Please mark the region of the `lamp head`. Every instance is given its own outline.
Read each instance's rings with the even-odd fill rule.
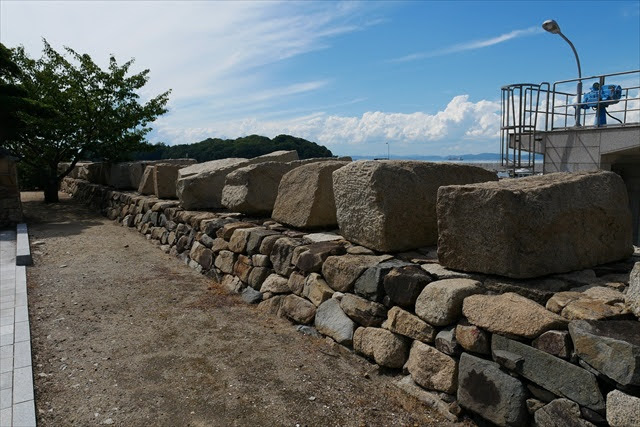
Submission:
[[[553,34],[560,34],[561,32],[560,28],[556,21],[554,20],[546,20],[542,25],[543,29]]]

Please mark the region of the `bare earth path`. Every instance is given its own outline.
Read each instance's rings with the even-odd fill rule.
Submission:
[[[23,193],[24,207],[30,229],[35,265],[28,269],[28,287],[38,423],[43,426],[114,424],[124,426],[341,425],[447,425],[438,414],[416,404],[390,384],[390,379],[374,374],[364,377],[373,365],[322,340],[301,335],[286,321],[262,314],[221,290],[214,283],[158,249],[137,232],[123,228],[61,194],[61,204],[45,205],[38,193]]]

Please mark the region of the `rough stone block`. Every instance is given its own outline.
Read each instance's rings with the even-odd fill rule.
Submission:
[[[527,414],[526,400],[527,396],[526,389],[520,381],[501,370],[498,364],[464,353],[460,358],[457,396],[460,406],[476,413],[499,426],[509,426],[518,427],[526,424]]]
[[[229,250],[238,253],[244,253],[247,247],[247,243],[254,228],[241,228],[235,230],[232,235],[229,241]]]
[[[302,296],[304,291],[306,279],[303,275],[297,272],[293,272],[289,277],[288,282],[288,286],[291,292],[299,296]]]
[[[640,426],[640,398],[629,395],[617,390],[612,390],[607,396],[607,400],[606,419],[611,427],[623,427]]]
[[[270,259],[274,269],[277,273],[288,277],[294,270],[292,263],[293,254],[296,247],[302,245],[302,240],[285,237],[277,239],[274,244],[270,254]]]
[[[473,353],[486,354],[490,354],[490,338],[488,333],[474,325],[470,325],[466,323],[459,323],[456,327],[455,339],[463,349]]]
[[[353,290],[353,286],[355,282],[366,269],[379,263],[387,259],[387,257],[372,256],[366,255],[346,255],[342,256],[329,256],[324,263],[322,267],[322,273],[330,287],[336,291],[345,292],[349,292]]]
[[[191,259],[199,264],[204,270],[208,270],[212,266],[213,258],[213,254],[211,250],[207,248],[203,245],[198,242],[195,242],[192,247],[189,255]]]
[[[406,336],[412,339],[421,341],[426,343],[430,343],[434,342],[436,334],[436,330],[431,326],[416,316],[404,310],[397,306],[393,306],[387,313],[387,318],[382,325],[382,327],[398,334]]]
[[[228,274],[232,274],[234,265],[237,259],[237,255],[230,251],[224,250],[219,252],[217,257],[215,258],[214,265],[223,272]],[[187,236],[182,236],[179,240],[179,242],[184,238]]]
[[[629,280],[629,287],[627,291],[625,299],[627,305],[630,309],[636,316],[640,318],[640,262],[636,262],[631,272]]]
[[[290,294],[285,297],[282,303],[281,311],[282,315],[296,323],[303,324],[309,324],[313,321],[316,314],[316,306],[305,299],[295,295]]]
[[[455,356],[460,354],[462,350],[456,339],[456,325],[451,325],[441,330],[436,334],[435,341],[435,345],[436,349],[443,353],[448,355]]]
[[[273,219],[281,223],[301,228],[333,227],[337,225],[333,188],[332,173],[347,164],[347,162],[333,161],[325,161],[301,166],[285,174],[280,183],[272,215]]]
[[[395,334],[385,329],[370,327],[360,327],[355,332],[353,338],[353,347],[356,352],[374,360],[378,365],[391,368],[402,368],[407,359],[409,351],[409,340],[405,337]]]
[[[441,264],[452,269],[500,275],[515,278],[530,278],[582,269],[626,258],[634,252],[631,242],[631,218],[625,184],[616,173],[605,171],[584,173],[558,173],[512,180],[470,185],[441,187],[438,191],[438,223],[439,231],[438,256]]]
[[[297,153],[293,151],[280,151],[257,157],[252,159],[232,158],[211,161],[193,165],[179,170],[178,178],[176,186],[176,193],[184,209],[222,208],[222,193],[227,175],[237,169],[254,164],[270,161],[289,161],[297,159]]]
[[[497,350],[509,352],[521,357],[524,359],[516,372],[534,383],[559,396],[567,398],[598,412],[604,411],[605,403],[594,375],[584,369],[544,352],[516,341],[494,334],[492,338],[492,354]]]
[[[415,311],[417,315],[428,323],[437,326],[445,326],[456,322],[462,316],[462,308],[464,299],[471,295],[477,294],[483,292],[479,282],[469,279],[446,279],[429,283],[422,291],[418,297],[415,304]]]
[[[496,174],[474,166],[443,164],[415,161],[397,161],[360,161],[352,163],[333,173],[333,181],[339,227],[342,235],[348,240],[379,252],[397,252],[436,244],[438,237],[436,213],[436,197],[438,188],[443,185],[460,184],[497,180]]]
[[[327,284],[325,280],[318,273],[312,273],[305,279],[303,290],[303,296],[311,301],[315,306],[319,306],[325,301],[331,298],[331,297],[334,292]],[[288,288],[294,283],[288,282]]]
[[[464,301],[462,311],[465,317],[473,324],[494,333],[511,336],[523,337],[532,339],[549,330],[556,329],[566,329],[567,321],[561,317],[547,310],[540,305],[519,295],[511,293],[500,295],[474,295],[467,297]]]
[[[431,282],[430,276],[419,267],[414,265],[410,266],[392,268],[384,278],[383,283],[385,292],[393,304],[409,309],[413,309],[418,297],[423,290],[425,286]]]
[[[593,368],[622,385],[627,386],[640,386],[640,321],[591,321],[579,320],[569,323],[569,332],[573,341],[577,355]]]
[[[355,326],[354,322],[344,313],[340,307],[340,302],[333,298],[326,301],[319,306],[316,312],[315,321],[315,327],[319,332],[332,338],[340,344],[347,345],[351,345]]]
[[[269,292],[273,294],[284,294],[290,292],[288,285],[287,286],[288,279],[277,274],[270,274],[267,278],[263,283],[260,290],[263,294]]]
[[[346,315],[359,324],[366,327],[373,326],[380,326],[386,318],[387,310],[383,305],[357,296],[352,294],[345,294],[340,302],[340,306]]]
[[[440,391],[447,393],[456,393],[457,385],[458,370],[457,361],[432,347],[419,341],[413,341],[408,361],[406,367],[414,381],[418,384],[428,389]]]
[[[353,292],[356,294],[372,301],[381,302],[383,299],[385,294],[384,289],[384,280],[387,274],[394,268],[409,265],[404,261],[394,259],[390,259],[375,265],[371,266],[365,270],[355,282]]]
[[[299,255],[295,261],[295,264],[298,269],[306,274],[313,272],[320,272],[325,261],[329,256],[333,256],[344,255],[346,252],[344,245],[336,242],[329,241],[327,242],[320,242],[311,244],[304,247],[305,249]]]
[[[577,427],[595,427],[593,424],[581,418],[581,412],[578,404],[567,399],[561,398],[552,401],[534,413],[534,418],[536,426],[562,427],[566,426]]]
[[[544,333],[537,338],[532,343],[533,347],[558,357],[565,359],[569,359],[573,349],[573,345],[570,337],[568,331],[560,331],[552,330]]]
[[[254,267],[249,274],[248,281],[248,285],[254,289],[259,290],[266,279],[273,271],[268,268],[260,267]]]

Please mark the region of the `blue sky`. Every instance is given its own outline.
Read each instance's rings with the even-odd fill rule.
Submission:
[[[137,69],[151,68],[151,80],[141,95],[150,96],[171,88],[170,112],[156,121],[149,141],[173,144],[194,142],[210,137],[233,138],[254,133],[272,137],[283,132],[318,142],[340,155],[382,155],[389,145],[392,155],[446,155],[499,151],[500,87],[508,83],[554,81],[578,77],[571,48],[558,36],[542,31],[541,22],[554,18],[579,52],[584,76],[640,69],[640,2],[505,2],[424,2],[309,2],[73,1],[22,1],[0,0],[0,40],[9,47],[22,44],[33,57],[40,56],[43,36],[58,50],[65,45],[91,56],[105,66],[111,53],[121,62],[135,57]]]

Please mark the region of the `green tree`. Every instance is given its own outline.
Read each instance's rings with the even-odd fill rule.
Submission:
[[[79,160],[89,156],[107,161],[117,161],[126,157],[130,152],[146,149],[145,136],[151,129],[148,125],[160,115],[165,113],[170,91],[165,92],[142,104],[137,91],[148,82],[149,69],[136,74],[128,75],[133,59],[120,66],[112,55],[107,69],[103,70],[86,54],[80,54],[66,46],[64,54],[56,52],[45,39],[43,55],[39,60],[30,59],[22,47],[13,49],[13,59],[21,71],[20,83],[32,99],[52,108],[57,114],[46,117],[19,115],[27,126],[20,132],[3,143],[33,170],[39,171],[37,178],[45,194],[45,202],[57,202],[59,183],[73,168]],[[58,170],[58,163],[69,161],[70,166],[63,170]]]
[[[24,119],[33,116],[52,117],[54,111],[43,104],[29,98],[29,92],[17,82],[22,75],[21,70],[12,58],[12,51],[0,42],[0,147],[6,147],[7,141],[15,139],[25,132],[27,125]]]

